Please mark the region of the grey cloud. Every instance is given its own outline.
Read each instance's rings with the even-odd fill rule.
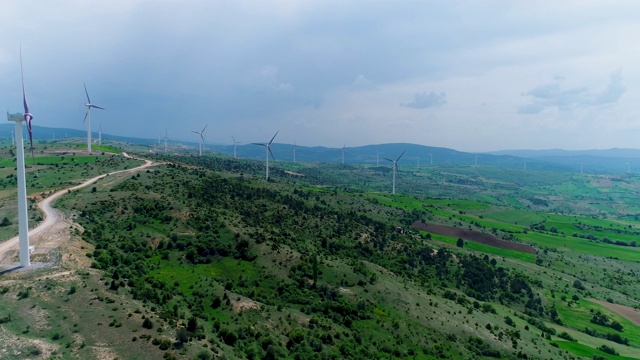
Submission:
[[[414,100],[407,103],[400,104],[401,106],[411,108],[419,109],[423,109],[431,107],[441,106],[446,104],[446,93],[443,91],[437,94],[433,91],[427,94],[426,92],[418,93],[414,94]]]
[[[561,86],[564,78],[559,76],[554,77],[554,82],[547,84],[540,85],[520,95],[530,97],[530,103],[519,107],[518,112],[522,114],[534,114],[539,113],[549,108],[556,108],[563,111],[567,111],[580,107],[588,107],[597,106],[614,103],[618,101],[626,89],[622,83],[622,78],[619,70],[610,75],[610,80],[608,85],[601,93],[591,93],[587,87],[580,87],[564,90],[563,91]]]

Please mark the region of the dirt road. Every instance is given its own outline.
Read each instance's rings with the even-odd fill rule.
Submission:
[[[145,161],[145,164],[134,168],[116,171],[103,174],[87,180],[79,185],[74,186],[66,189],[61,190],[42,200],[37,204],[44,214],[44,220],[37,226],[29,231],[30,243],[32,245],[38,242],[30,240],[43,236],[49,230],[54,228],[57,224],[62,222],[64,216],[51,206],[52,202],[70,191],[76,190],[90,185],[98,180],[107,176],[122,173],[135,172],[157,164],[151,161],[143,159],[137,159]],[[18,247],[19,236],[17,236],[0,243],[0,264],[6,258],[9,253]],[[133,158],[124,152],[122,156]],[[67,226],[66,221],[61,225]],[[61,232],[55,231],[56,235]],[[56,243],[59,241],[52,241]],[[47,242],[51,242],[49,239]]]

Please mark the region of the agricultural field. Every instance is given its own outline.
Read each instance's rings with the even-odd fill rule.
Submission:
[[[634,193],[640,178],[572,174],[470,166],[425,167],[402,170],[397,180],[398,195],[390,195],[391,167],[276,162],[270,170],[272,177],[265,182],[263,162],[216,156],[178,156],[143,153],[160,164],[114,181],[100,181],[62,197],[55,205],[78,224],[52,267],[30,272],[0,273],[0,321],[6,340],[16,343],[15,351],[0,354],[4,358],[68,358],[89,357],[120,358],[361,359],[605,359],[631,359],[640,357],[640,295],[640,225]],[[55,154],[42,151],[27,175],[31,196],[68,186],[107,170],[127,168],[140,162],[106,152],[86,157],[58,147]],[[0,192],[11,200],[11,177],[3,177]],[[4,207],[2,215],[15,224],[15,214]],[[9,238],[16,225],[9,225],[0,235]],[[10,176],[10,162],[1,170]],[[305,175],[292,177],[285,170]],[[37,326],[28,323],[37,317]]]

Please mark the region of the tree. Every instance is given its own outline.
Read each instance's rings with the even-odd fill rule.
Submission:
[[[5,216],[0,223],[0,227],[3,227],[11,225],[13,223]]]
[[[313,285],[315,286],[317,282],[318,274],[318,264],[317,255],[314,254],[313,259]]]
[[[458,238],[456,245],[461,248],[464,246],[464,240],[462,238]]]
[[[197,329],[198,323],[197,325],[197,320],[194,315],[193,317],[189,318],[187,325],[187,331],[194,333]]]
[[[142,327],[148,329],[152,329],[153,327],[153,323],[148,317],[146,318],[145,318],[143,322]]]
[[[181,343],[185,343],[189,341],[189,334],[187,330],[185,328],[181,327],[176,332],[176,340]]]

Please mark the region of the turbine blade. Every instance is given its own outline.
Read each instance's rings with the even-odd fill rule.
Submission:
[[[403,156],[406,151],[407,150],[403,151],[401,155],[397,158],[396,162],[400,160],[399,159]]]
[[[273,141],[279,132],[279,129],[268,144],[270,145]]]
[[[26,97],[26,92],[24,84],[23,69],[21,52],[21,48],[20,51],[20,55],[21,75],[21,79],[23,94],[23,102],[25,114],[29,114],[29,110]]]
[[[28,132],[29,133],[30,147],[32,154],[32,160],[33,158],[33,151],[32,130],[32,126],[31,122],[33,117],[29,111],[26,95],[26,92],[24,84],[23,67],[22,63],[21,46],[20,49],[20,55],[21,75],[21,79],[23,94],[23,103],[25,112],[23,116],[26,121]]]
[[[261,143],[250,143],[254,145],[265,146],[269,146],[267,144]]]
[[[203,128],[201,132],[204,133],[204,132],[208,126],[208,124],[206,124],[204,128]]]
[[[98,109],[105,110],[107,109],[102,108],[102,107],[90,104],[90,107],[96,108]]]
[[[88,106],[87,111],[85,114],[85,116],[83,122],[84,123],[86,123],[86,120],[88,116],[90,110],[90,106],[89,108]]]
[[[192,133],[201,134],[199,132],[195,131],[191,131]]]
[[[90,104],[91,104],[91,103],[88,93],[86,86],[86,83],[83,83],[85,92],[87,99],[87,103]]]
[[[267,146],[267,148],[269,152],[269,153],[274,161],[276,160],[274,156],[273,155],[272,150],[271,152],[270,146]]]
[[[233,135],[232,137],[234,144],[237,143],[235,138],[234,137]]]
[[[395,161],[391,159],[384,157],[382,158],[388,161],[393,162],[395,163]]]

